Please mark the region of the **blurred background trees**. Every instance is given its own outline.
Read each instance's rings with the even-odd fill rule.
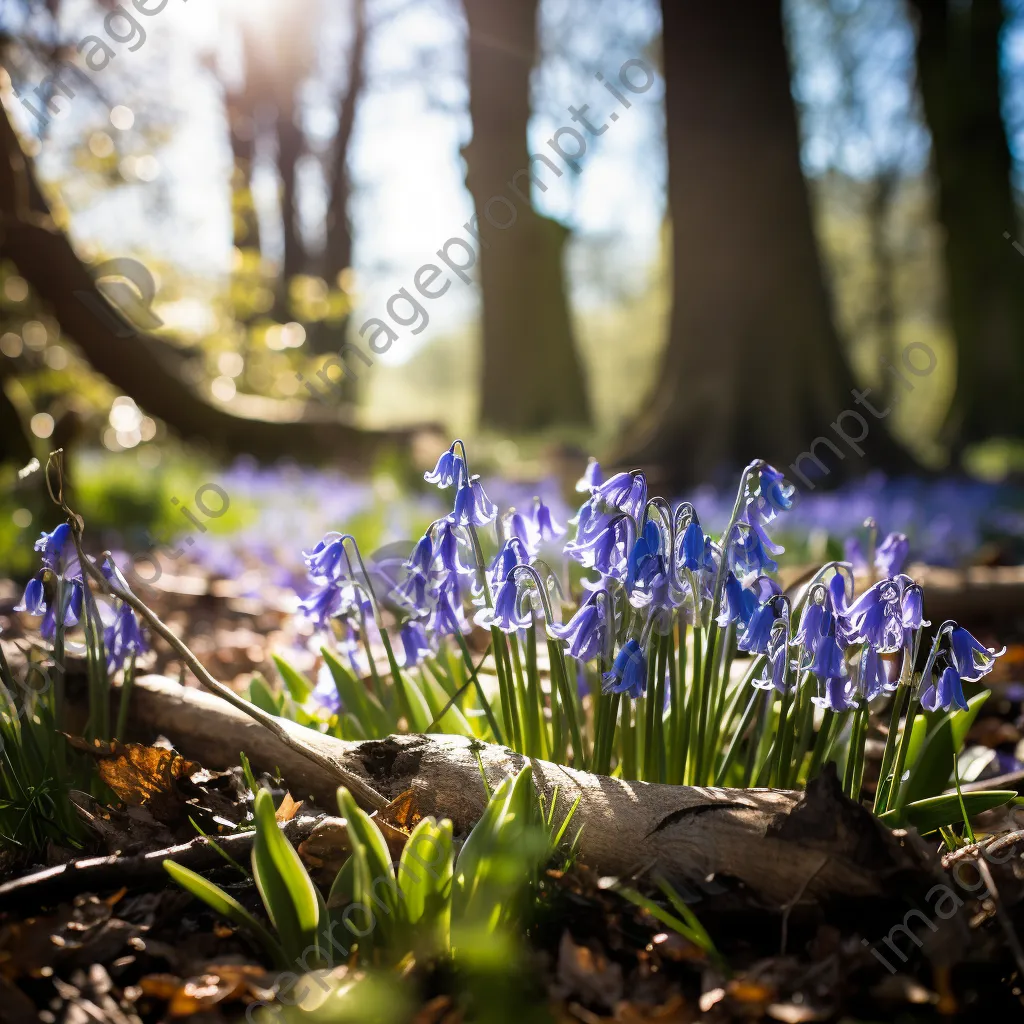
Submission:
[[[10,0],[0,8],[0,135],[0,413],[5,457],[12,465],[56,440],[125,452],[155,467],[175,436],[220,451],[361,465],[423,423],[491,434],[497,458],[507,461],[555,445],[642,462],[672,484],[693,484],[762,454],[786,466],[832,429],[856,388],[870,388],[885,416],[872,419],[862,458],[826,459],[831,470],[963,468],[999,475],[1021,467],[1024,420],[1024,255],[1012,247],[1018,236],[1024,11],[996,0],[742,0],[684,4],[646,0],[305,0],[287,5],[230,0],[201,11],[175,0],[142,14],[129,3]],[[117,312],[95,268],[113,256],[137,259],[155,277],[157,330]],[[624,61],[653,69],[653,86],[635,92],[618,79]],[[115,55],[97,72],[76,44],[92,35]],[[905,365],[909,346],[935,354],[934,370],[921,378]],[[430,263],[451,283],[433,299],[419,286]],[[466,284],[438,251],[458,237]]]

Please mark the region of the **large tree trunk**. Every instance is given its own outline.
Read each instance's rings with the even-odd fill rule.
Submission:
[[[648,464],[674,484],[692,483],[761,456],[785,468],[821,434],[837,439],[829,426],[843,410],[855,408],[851,392],[853,382],[834,327],[800,162],[800,141],[790,82],[780,0],[721,0],[713,5],[662,0],[669,203],[673,232],[673,304],[668,343],[653,395],[628,433],[618,460]],[[880,423],[872,423],[864,460],[891,468],[908,463]],[[829,472],[841,472],[857,458],[844,448],[844,461],[827,455]]]
[[[487,426],[508,431],[527,431],[559,424],[586,424],[589,420],[586,392],[567,299],[563,259],[568,232],[563,226],[536,213],[530,202],[515,201],[515,220],[505,229],[494,227],[487,217],[502,225],[511,220],[509,181],[517,171],[528,166],[527,125],[530,114],[530,77],[537,50],[537,0],[464,0],[469,33],[469,87],[473,137],[463,152],[467,167],[466,183],[474,201],[481,242],[479,261],[482,298],[483,361],[481,419]],[[507,199],[489,209],[488,200],[504,195]],[[529,180],[520,180],[520,187],[528,196]]]
[[[918,17],[917,65],[919,86],[932,139],[932,156],[938,179],[939,216],[945,235],[945,258],[949,314],[957,347],[957,384],[946,432],[955,449],[995,436],[1016,437],[1024,436],[1024,262],[1006,239],[1016,235],[1017,214],[1011,186],[1011,158],[1001,112],[999,70],[1004,13],[1001,0],[973,0],[969,3],[952,3],[947,0],[911,0]]]
[[[11,259],[60,324],[61,330],[77,344],[94,369],[134,399],[146,412],[161,419],[183,439],[202,441],[228,455],[250,453],[264,460],[288,455],[307,462],[327,459],[354,468],[365,466],[382,444],[406,439],[409,432],[381,433],[361,431],[334,411],[317,404],[239,395],[227,406],[202,397],[182,378],[182,355],[164,341],[139,332],[107,301],[64,234],[56,226],[33,173],[31,162],[24,154],[7,115],[0,117],[0,255]]]
[[[867,810],[844,798],[833,772],[821,777],[806,795],[788,791],[699,788],[622,781],[532,759],[533,777],[541,794],[557,800],[559,821],[580,795],[571,830],[580,829],[579,860],[602,873],[626,876],[634,871],[652,869],[714,894],[738,890],[777,909],[804,899],[865,898],[920,883],[918,856],[908,844],[901,845]],[[388,800],[412,788],[419,813],[450,818],[458,833],[465,833],[479,817],[487,800],[480,775],[482,766],[492,787],[528,762],[508,749],[455,736],[396,736],[362,743],[341,741],[285,720],[282,726],[328,761],[364,780]],[[216,696],[150,675],[137,681],[131,697],[130,727],[140,739],[166,734],[183,754],[212,769],[231,767],[243,750],[257,770],[279,771],[296,799],[312,795],[321,806],[333,811],[342,777],[328,766],[314,764],[251,718]]]

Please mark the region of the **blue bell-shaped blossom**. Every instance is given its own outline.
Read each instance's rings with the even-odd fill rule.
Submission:
[[[605,649],[606,632],[608,627],[605,601],[599,598],[598,592],[593,592],[567,623],[563,624],[551,624],[548,629],[553,635],[567,643],[569,654],[582,663],[601,656]]]
[[[944,711],[949,711],[954,707],[963,711],[968,711],[968,705],[963,693],[961,676],[957,672],[956,668],[951,665],[943,669],[938,679],[938,683],[932,682],[921,693],[921,705],[925,710],[934,712],[940,708]]]
[[[425,481],[436,485],[443,490],[453,486],[460,486],[466,477],[465,464],[461,456],[455,453],[455,444],[441,455],[433,471],[424,474]]]
[[[452,517],[457,524],[464,527],[472,526],[481,527],[493,522],[497,515],[497,506],[486,496],[478,475],[474,475],[470,480],[462,483],[457,490]]]
[[[603,675],[602,688],[604,693],[626,693],[635,700],[646,693],[647,671],[647,663],[645,654],[638,640],[630,638],[623,646],[616,656],[611,669]]]

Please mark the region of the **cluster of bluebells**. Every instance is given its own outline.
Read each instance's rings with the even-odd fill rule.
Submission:
[[[43,532],[34,545],[41,556],[41,570],[28,582],[21,601],[14,610],[41,617],[40,634],[46,641],[54,642],[59,618],[63,630],[73,629],[82,620],[87,588],[71,529],[67,523],[62,523],[49,533]],[[149,649],[135,614],[129,605],[116,600],[112,606],[98,603],[97,608],[104,626],[103,637],[108,672],[113,673],[124,667],[128,662]],[[111,560],[107,558],[99,565],[105,578],[126,590],[127,584]]]
[[[643,471],[619,472],[607,478],[593,458],[576,488],[585,497],[571,524],[576,530],[561,550],[582,569],[582,599],[565,623],[552,610],[545,581],[556,577],[538,553],[565,532],[538,497],[529,510],[509,509],[503,516],[468,469],[464,446],[458,441],[442,454],[425,480],[454,493],[452,511],[430,525],[404,564],[403,577],[384,600],[399,620],[405,666],[415,666],[447,636],[466,634],[475,624],[510,634],[533,628],[539,611],[546,620],[546,629],[578,663],[598,661],[604,691],[638,698],[647,694],[652,636],[665,636],[680,622],[721,630],[741,652],[764,657],[764,669],[753,685],[783,693],[796,681],[811,676],[818,682],[815,704],[840,713],[895,689],[904,654],[913,655],[924,621],[922,589],[902,571],[909,549],[905,535],[890,533],[872,554],[873,571],[882,576],[854,600],[853,571],[868,571],[868,562],[855,544],[847,549],[848,561],[827,565],[809,585],[796,615],[774,576],[782,549],[769,535],[774,523],[793,507],[793,489],[776,468],[758,460],[746,469],[729,525],[717,542],[705,533],[695,508],[687,501],[673,508],[664,498],[650,496]],[[355,579],[341,536],[331,533],[305,558],[314,587],[301,610],[318,625],[342,619],[350,643],[371,617],[366,592]],[[961,680],[976,680],[990,670],[996,653],[983,647],[963,629],[953,628],[935,662],[937,681],[925,680],[921,700],[927,709],[965,707]],[[497,552],[485,563],[481,537]]]

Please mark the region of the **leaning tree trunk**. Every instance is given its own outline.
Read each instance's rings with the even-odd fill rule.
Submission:
[[[829,426],[844,409],[853,408],[852,379],[833,323],[800,162],[800,140],[792,95],[780,0],[721,0],[713,5],[662,0],[669,206],[673,231],[672,269],[673,303],[668,342],[653,395],[628,432],[618,460],[648,464],[674,484],[693,483],[759,455],[784,467],[798,457],[819,434],[833,436]],[[894,467],[909,462],[878,422],[863,447],[872,464]],[[851,463],[848,450],[843,463],[831,456],[830,472],[841,471]]]
[[[1001,110],[999,71],[1004,14],[1001,0],[973,0],[968,5],[941,0],[911,0],[918,17],[917,65],[919,86],[932,139],[932,157],[938,180],[939,218],[943,228],[949,314],[957,347],[956,390],[945,429],[954,449],[993,437],[1024,436],[1024,262],[1008,241],[1016,235],[1017,213],[1011,185],[1011,157]]]
[[[581,799],[571,829],[580,829],[579,860],[602,873],[622,876],[649,869],[716,895],[734,891],[778,909],[804,899],[865,898],[891,891],[902,895],[921,885],[921,856],[916,846],[899,842],[869,811],[845,798],[832,771],[816,781],[806,795],[790,791],[701,788],[622,781],[531,758],[534,782],[548,801],[557,800],[556,818],[561,820],[578,795]],[[138,679],[131,696],[130,727],[141,740],[165,734],[183,754],[212,769],[232,767],[243,750],[257,770],[279,771],[295,798],[311,796],[328,811],[336,805],[336,790],[348,772],[388,800],[412,789],[418,813],[450,818],[458,834],[468,832],[487,803],[480,768],[493,786],[528,763],[526,758],[505,748],[453,736],[396,736],[369,742],[341,741],[288,721],[281,722],[288,733],[315,750],[326,763],[314,764],[251,718],[218,697],[158,676]]]
[[[66,236],[55,224],[29,161],[7,116],[0,116],[0,252],[15,265],[59,323],[61,330],[77,344],[94,369],[186,440],[199,440],[229,455],[249,453],[263,460],[289,456],[305,461],[331,460],[351,468],[364,467],[382,445],[407,439],[409,432],[364,432],[320,404],[278,400],[240,394],[227,406],[204,398],[183,379],[181,353],[162,340],[139,332],[106,300]]]
[[[524,432],[557,424],[587,424],[589,417],[585,386],[566,294],[563,254],[568,232],[562,225],[536,213],[531,202],[515,202],[515,219],[506,229],[493,226],[512,220],[508,182],[517,171],[528,166],[527,125],[530,114],[530,78],[537,50],[537,0],[464,0],[469,33],[468,52],[470,107],[474,136],[463,152],[467,167],[466,184],[472,195],[479,224],[483,351],[481,421],[492,428]],[[500,209],[487,207],[490,198],[505,195]],[[529,182],[521,180],[519,187],[528,196]]]

